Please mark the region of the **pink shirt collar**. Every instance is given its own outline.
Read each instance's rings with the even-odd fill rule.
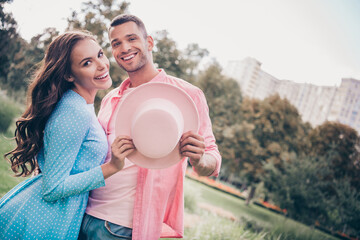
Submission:
[[[166,72],[162,69],[158,69],[159,74],[158,74],[152,79],[148,82],[159,82],[163,81],[164,78],[166,78]],[[118,95],[120,95],[121,96],[125,90],[129,88],[130,84],[131,83],[130,78],[128,78],[122,82],[119,88]]]

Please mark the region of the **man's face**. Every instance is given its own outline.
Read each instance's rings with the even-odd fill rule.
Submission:
[[[143,68],[147,64],[151,61],[150,54],[152,50],[153,46],[153,39],[149,36],[145,39],[141,31],[135,23],[130,21],[110,28],[109,35],[112,48],[112,53],[120,67],[122,67],[125,71],[130,72],[135,72]]]

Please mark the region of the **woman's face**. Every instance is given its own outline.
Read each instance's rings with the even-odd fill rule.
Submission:
[[[104,54],[102,48],[98,44],[98,43],[91,39],[84,39],[77,42],[73,49],[70,57],[71,59],[71,75],[67,77],[68,82],[73,82],[75,86],[73,90],[80,94],[88,103],[93,103],[97,90],[108,89],[112,85],[112,81],[109,75],[109,62],[108,58]]]

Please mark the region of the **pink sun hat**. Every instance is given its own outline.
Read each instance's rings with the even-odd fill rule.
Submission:
[[[167,168],[179,162],[182,158],[179,147],[179,141],[183,133],[190,131],[198,132],[199,126],[199,115],[195,103],[187,93],[180,88],[170,84],[164,83],[146,83],[137,87],[128,94],[118,106],[115,121],[115,136],[126,135],[131,137],[136,148],[134,152],[127,157],[131,161],[140,167],[154,169]]]

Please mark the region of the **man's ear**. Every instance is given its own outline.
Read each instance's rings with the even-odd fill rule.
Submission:
[[[148,51],[152,51],[154,46],[154,42],[153,38],[149,35],[148,34],[146,41],[147,39],[148,45]]]

